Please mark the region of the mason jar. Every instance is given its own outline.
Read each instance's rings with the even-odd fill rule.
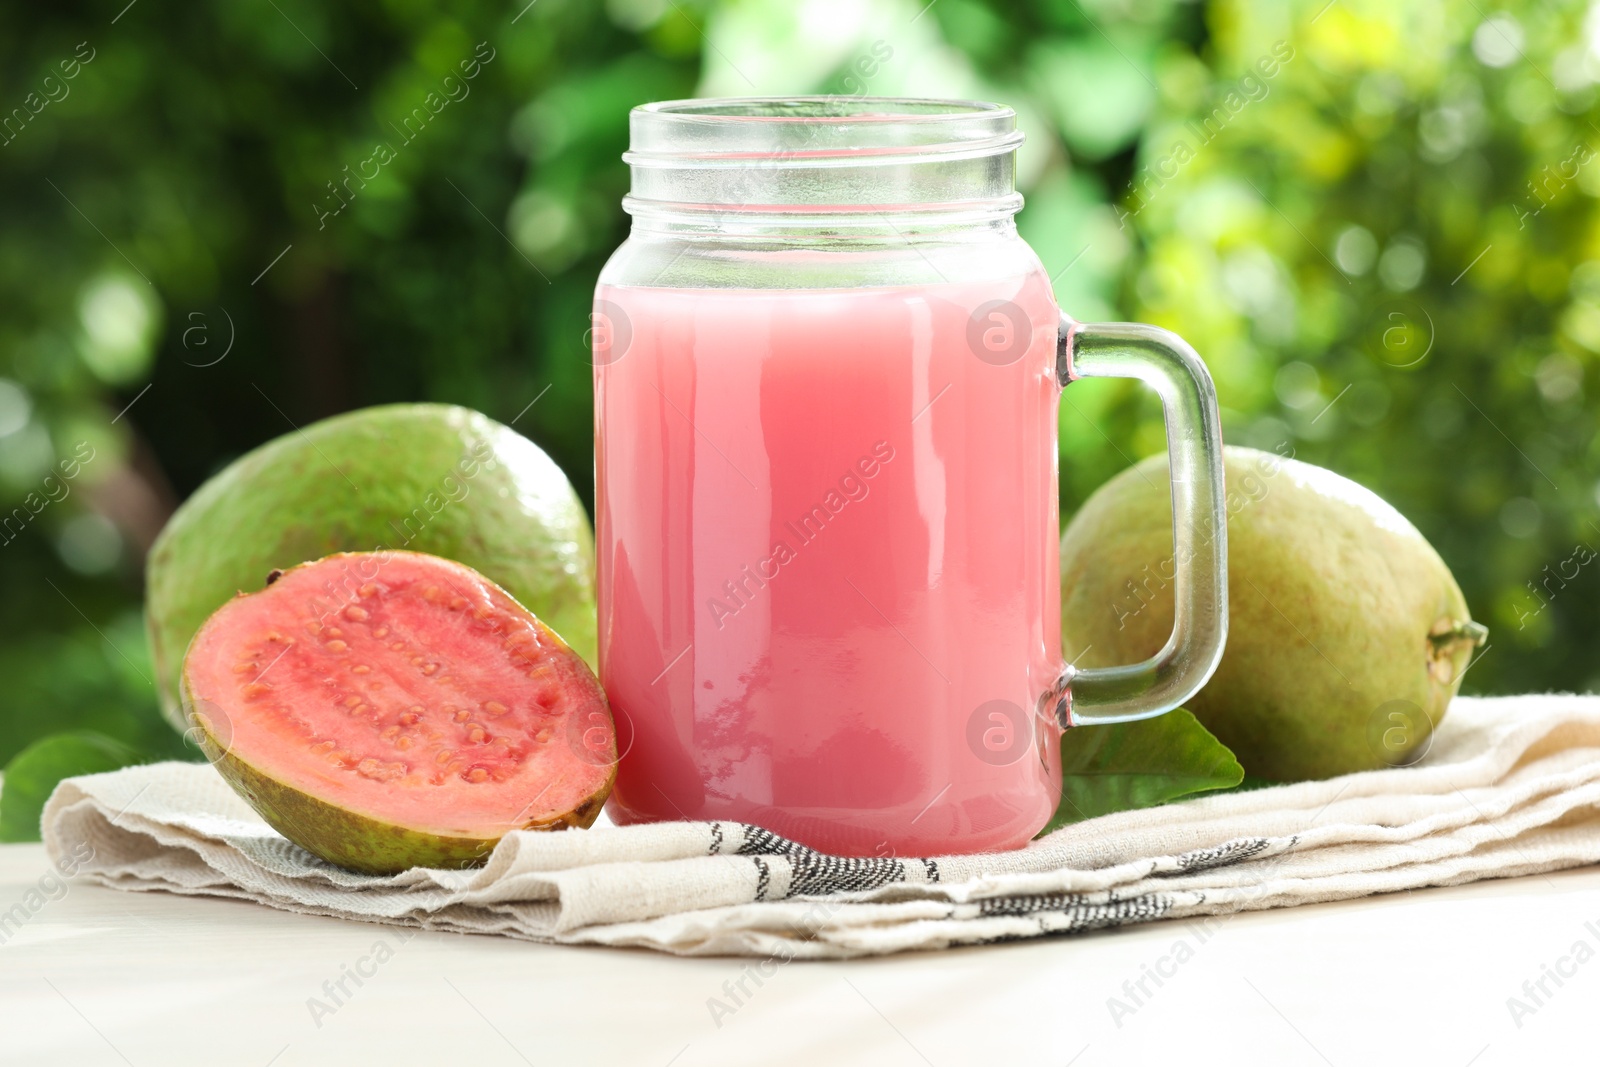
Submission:
[[[731,820],[754,824],[818,849],[847,855],[936,855],[1021,847],[1046,824],[1059,802],[1061,730],[1159,715],[1193,695],[1219,662],[1226,631],[1223,483],[1215,393],[1202,362],[1179,337],[1147,325],[1081,325],[1058,309],[1046,271],[1015,228],[1016,113],[1006,106],[954,100],[810,98],[675,101],[636,108],[631,117],[631,232],[600,274],[593,313],[600,672],[618,727],[620,760],[609,810],[616,821]],[[1162,396],[1173,484],[1176,623],[1168,645],[1145,663],[1077,671],[1064,661],[1060,628],[1058,462],[1058,403],[1064,385],[1087,376],[1139,377]]]

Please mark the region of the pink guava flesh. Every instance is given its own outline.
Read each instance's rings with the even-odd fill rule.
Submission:
[[[265,590],[230,600],[200,629],[185,658],[184,685],[189,711],[218,770],[281,832],[327,860],[359,870],[392,871],[415,865],[463,866],[478,861],[509,831],[590,825],[614,779],[615,734],[604,694],[583,660],[500,588],[465,566],[414,552],[337,554],[272,576]]]

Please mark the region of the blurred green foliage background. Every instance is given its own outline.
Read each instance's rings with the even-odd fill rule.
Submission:
[[[821,93],[978,97],[1014,104],[1029,138],[1019,160],[1023,231],[1051,270],[1061,304],[1078,317],[1151,320],[1185,334],[1214,370],[1230,441],[1292,449],[1380,491],[1433,540],[1494,635],[1465,687],[1477,692],[1599,688],[1600,566],[1574,565],[1578,546],[1600,547],[1594,366],[1600,349],[1600,131],[1596,119],[1600,19],[1576,3],[1355,0],[1008,0],[520,0],[152,3],[5,4],[0,19],[0,519],[0,762],[44,733],[89,727],[159,755],[182,751],[157,714],[139,617],[142,554],[175,504],[227,461],[294,426],[356,406],[416,398],[467,404],[516,425],[550,452],[592,500],[588,307],[599,266],[626,234],[624,151],[631,105],[678,96]],[[1159,411],[1137,387],[1085,381],[1063,407],[1063,501],[1069,511],[1117,469],[1162,447]],[[448,91],[464,60],[478,72]]]

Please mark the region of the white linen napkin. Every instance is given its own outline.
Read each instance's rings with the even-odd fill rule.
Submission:
[[[740,822],[687,822],[507,836],[475,871],[416,869],[394,876],[361,875],[327,865],[276,834],[206,764],[160,763],[63,781],[44,808],[43,836],[53,860],[71,855],[80,876],[112,888],[240,898],[300,913],[553,942],[640,946],[686,955],[728,954],[783,958],[843,958],[1067,933],[1119,924],[1284,906],[1562,869],[1600,860],[1600,698],[1557,695],[1455,700],[1426,758],[1415,766],[1209,797],[1097,818],[1063,828],[1017,851],[966,856],[856,859],[824,855]]]

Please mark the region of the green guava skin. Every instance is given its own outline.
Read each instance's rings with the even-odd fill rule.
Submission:
[[[416,866],[459,870],[481,864],[495,847],[495,840],[425,834],[345,810],[297,790],[269,776],[221,746],[202,726],[197,732],[202,749],[226,781],[279,833],[327,862],[352,871],[378,875],[393,874]]]
[[[1311,780],[1406,763],[1442,720],[1481,635],[1449,570],[1430,544],[1401,514],[1370,491],[1325,469],[1257,450],[1229,446],[1224,461],[1228,492],[1229,628],[1224,657],[1208,684],[1185,706],[1237,756],[1249,775],[1277,781]],[[1061,541],[1064,653],[1081,668],[1137,662],[1159,651],[1173,625],[1171,504],[1167,456],[1144,460],[1098,489],[1069,523]],[[1392,701],[1408,701],[1423,712],[1413,729],[1391,729]]]
[[[385,876],[417,867],[462,869],[483,865],[499,839],[438,835],[406,828],[345,809],[297,789],[256,768],[219,739],[204,716],[196,716],[194,723],[199,745],[220,774],[273,829],[321,859],[350,871]],[[589,827],[596,820],[610,791],[610,785],[563,817],[546,823],[529,822],[517,829],[546,831]]]
[[[344,551],[403,549],[449,558],[483,573],[545,622],[592,666],[597,662],[593,535],[585,510],[562,470],[536,445],[510,428],[468,408],[438,404],[401,404],[368,408],[323,420],[269,442],[235,461],[200,487],[175,513],[154,544],[146,564],[146,624],[163,712],[180,733],[188,728],[180,703],[181,660],[190,641],[209,616],[237,593],[262,589],[270,572]]]

